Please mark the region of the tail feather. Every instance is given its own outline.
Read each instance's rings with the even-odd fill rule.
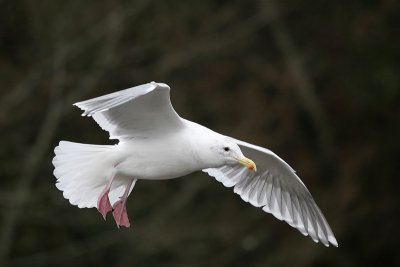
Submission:
[[[80,208],[88,208],[97,207],[97,199],[113,174],[113,167],[112,154],[114,146],[104,145],[92,145],[61,141],[55,149],[55,156],[53,160],[54,170],[54,174],[57,179],[56,187],[63,192],[63,196],[70,201],[71,205],[76,205]],[[109,196],[112,204],[115,203],[122,194],[124,190],[124,185],[123,181],[114,180]]]

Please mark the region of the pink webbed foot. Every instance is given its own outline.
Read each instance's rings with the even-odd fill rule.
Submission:
[[[113,215],[119,229],[120,226],[130,227],[130,224],[126,208],[126,198],[122,198],[116,202],[113,206]]]
[[[97,204],[97,208],[98,210],[102,215],[104,219],[105,220],[108,212],[112,211],[112,207],[108,197],[109,189],[106,188],[102,193],[99,198]]]

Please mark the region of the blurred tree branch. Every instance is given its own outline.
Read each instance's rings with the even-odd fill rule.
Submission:
[[[6,118],[7,118],[9,110],[26,99],[32,91],[41,78],[42,70],[40,63],[39,66],[35,66],[26,76],[15,88],[11,89],[9,93],[0,99],[0,105],[2,112],[0,115],[0,122]]]
[[[138,243],[142,246],[146,246],[144,240],[151,238],[154,242],[149,246],[166,247],[172,246],[178,240],[184,238],[184,236],[176,236],[172,233],[163,235],[158,234],[159,229],[164,226],[166,218],[175,212],[190,204],[197,195],[207,186],[209,181],[200,177],[196,177],[199,179],[192,179],[187,181],[182,189],[173,196],[170,200],[160,207],[160,209],[153,212],[151,216],[146,219],[146,221],[141,223],[142,227],[139,231],[131,232],[115,229],[111,231],[90,237],[83,241],[74,242],[53,250],[38,253],[24,257],[13,259],[8,266],[48,266],[63,263],[101,250],[105,250],[111,246],[116,245],[120,242],[125,242],[125,246],[132,239],[132,247],[136,247]]]
[[[314,125],[314,128],[317,134],[318,147],[325,161],[324,163],[333,166],[334,162],[333,163],[334,154],[332,132],[323,107],[322,107],[313,87],[312,81],[307,72],[299,51],[296,47],[289,32],[280,17],[277,0],[268,0],[266,1],[261,1],[262,13],[272,32],[275,41],[282,53],[285,62],[293,81],[293,88],[298,96],[300,101],[297,101],[307,113]],[[323,179],[330,180],[325,177]]]
[[[60,50],[55,56],[53,73],[54,71],[50,101],[51,104],[48,109],[46,116],[38,132],[36,141],[28,153],[22,168],[22,172],[15,193],[15,207],[9,209],[4,218],[3,221],[0,234],[0,266],[4,266],[12,245],[12,241],[14,237],[15,226],[17,222],[18,218],[22,211],[24,203],[28,201],[30,188],[37,168],[42,158],[46,151],[46,147],[48,147],[62,114],[62,105],[60,105],[60,96],[63,85],[65,81],[63,75],[64,75],[63,66],[66,55],[64,50]]]
[[[49,101],[50,105],[47,111],[46,116],[37,134],[36,141],[27,155],[23,166],[21,175],[14,194],[16,203],[14,207],[7,212],[3,220],[2,226],[0,230],[0,266],[6,265],[11,248],[17,222],[23,211],[23,207],[28,200],[30,195],[30,189],[40,163],[47,150],[50,145],[59,122],[62,117],[63,103],[70,102],[93,88],[99,77],[109,66],[112,66],[111,61],[113,60],[115,47],[121,33],[120,28],[120,15],[111,10],[108,19],[109,25],[107,32],[108,34],[101,55],[98,59],[97,65],[102,68],[98,72],[90,73],[84,78],[82,87],[87,88],[79,91],[72,91],[64,100],[61,96],[61,91],[65,84],[64,72],[63,67],[66,63],[67,58],[69,54],[68,46],[64,46],[62,41],[60,40],[57,52],[54,57],[54,63],[52,71],[53,75],[51,90],[51,97]]]
[[[155,71],[156,75],[165,76],[172,71],[189,63],[192,64],[194,59],[218,53],[221,53],[222,50],[233,46],[235,49],[245,42],[246,38],[248,38],[258,31],[258,30],[266,25],[262,22],[260,14],[255,14],[246,21],[241,23],[238,25],[233,25],[222,33],[214,36],[209,36],[205,39],[201,40],[195,40],[190,44],[186,45],[185,49],[181,49],[176,51],[167,51]]]

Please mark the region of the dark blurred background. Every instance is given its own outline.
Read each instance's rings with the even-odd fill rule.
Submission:
[[[399,180],[400,118],[400,2],[394,0],[334,1],[153,1],[149,0],[121,1],[2,0],[0,4],[0,204],[0,266],[353,266],[399,266],[398,245]],[[158,182],[138,181],[128,205],[132,228],[117,230],[111,217],[106,223],[95,209],[79,209],[69,204],[54,185],[52,160],[54,148],[60,140],[99,144],[116,143],[89,118],[82,118],[72,103],[153,80],[170,84],[173,106],[181,116],[231,136],[270,148],[296,169],[330,223],[339,243],[338,249],[317,244],[283,222],[244,202],[228,188],[203,173],[192,174],[182,179]]]

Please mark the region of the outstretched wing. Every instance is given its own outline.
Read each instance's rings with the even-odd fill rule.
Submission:
[[[163,135],[176,130],[184,125],[182,120],[172,107],[169,96],[170,90],[169,86],[161,83],[152,82],[124,90],[73,104],[84,111],[83,116],[92,116],[101,128],[109,132],[111,139],[127,140],[133,138],[143,138],[156,135]]]
[[[316,242],[320,241],[327,247],[330,243],[336,246],[338,245],[330,227],[325,218],[313,199],[306,187],[290,166],[270,150],[241,141],[235,140],[241,149],[243,154],[255,161],[257,165],[257,172],[250,171],[245,167],[240,165],[232,166],[224,166],[220,168],[212,168],[203,170],[221,182],[227,187],[234,187],[234,192],[240,195],[243,200],[257,207],[262,207],[263,210],[274,215],[277,219],[286,221],[291,226],[297,228],[303,235],[309,235]]]

